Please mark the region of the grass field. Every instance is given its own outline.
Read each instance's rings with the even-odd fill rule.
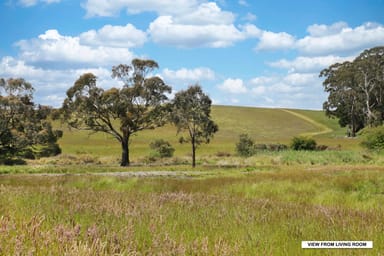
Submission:
[[[337,123],[337,120],[327,118],[322,111],[292,110],[287,111],[283,109],[271,109],[240,107],[219,106],[213,106],[212,111],[212,117],[219,126],[219,132],[216,133],[210,144],[201,146],[198,150],[197,154],[201,156],[215,155],[219,152],[225,152],[232,155],[235,154],[235,146],[241,133],[248,133],[257,143],[280,143],[289,144],[293,136],[315,134],[314,138],[317,140],[318,144],[324,144],[334,147],[341,145],[342,149],[359,149],[359,140],[345,138],[345,128],[340,128]],[[64,131],[64,136],[59,142],[62,148],[64,154],[88,154],[117,161],[119,160],[121,149],[119,143],[109,136],[101,133],[90,135],[90,133],[85,131],[80,131],[68,130],[66,126],[57,126]],[[130,147],[131,157],[134,162],[140,161],[143,157],[148,156],[150,142],[156,139],[164,139],[170,142],[175,149],[175,157],[183,157],[190,154],[190,145],[186,144],[179,144],[179,137],[174,126],[167,125],[167,126],[147,131],[143,131],[132,137]],[[328,127],[330,132],[326,133],[321,133],[324,127]],[[307,118],[306,120],[289,112],[297,113]]]
[[[132,178],[109,176],[79,175],[50,176],[10,175],[0,177],[0,254],[5,255],[184,255],[380,255],[384,250],[384,176],[382,167],[353,166],[333,168],[304,169],[293,166],[281,168],[256,168],[245,170],[229,170],[221,175],[205,172],[198,176],[174,177]],[[301,250],[301,240],[370,240],[374,242],[374,249],[356,250],[347,249],[337,250]]]
[[[344,138],[345,130],[338,127],[337,120],[329,119],[320,111],[248,108],[213,106],[212,115],[220,130],[209,145],[205,145],[198,149],[198,166],[194,170],[190,166],[190,156],[189,145],[179,145],[175,127],[169,126],[139,133],[132,141],[131,147],[133,166],[126,168],[118,167],[120,148],[117,142],[103,134],[88,135],[84,132],[64,130],[64,136],[60,143],[64,152],[61,156],[31,161],[25,166],[0,166],[0,255],[384,255],[384,163],[382,153],[365,151],[359,145],[359,139]],[[258,143],[289,143],[294,135],[312,135],[319,144],[330,145],[338,150],[308,152],[304,151],[260,152],[249,158],[237,157],[234,151],[238,136],[246,132]],[[373,241],[374,249],[341,249],[323,250],[301,249],[302,240],[364,240]],[[150,141],[161,138],[167,140],[176,148],[175,157],[147,163]]]

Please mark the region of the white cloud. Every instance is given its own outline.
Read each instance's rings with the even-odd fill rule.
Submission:
[[[105,46],[94,46],[82,45],[79,37],[63,36],[56,30],[48,30],[37,38],[19,41],[16,45],[20,48],[21,52],[20,54],[21,59],[29,63],[35,63],[36,65],[65,66],[72,66],[74,65],[91,67],[102,66],[108,66],[118,64],[123,60],[128,62],[133,58],[133,54],[127,48],[116,48]]]
[[[349,61],[355,58],[350,56],[348,57],[342,57],[330,55],[329,56],[313,57],[298,57],[293,60],[288,60],[284,59],[274,62],[269,63],[270,66],[274,67],[287,69],[291,72],[319,72],[323,69],[335,63],[339,62]]]
[[[239,79],[235,79],[227,78],[222,84],[218,86],[219,89],[230,93],[233,94],[242,94],[247,92],[247,89],[244,84],[243,80]]]
[[[153,41],[160,44],[173,45],[173,46],[189,48],[194,47],[210,47],[217,48],[230,46],[235,42],[244,39],[244,35],[233,25],[205,25],[201,26],[197,25],[176,24],[171,16],[160,16],[150,24],[149,31]]]
[[[35,5],[39,3],[51,4],[52,3],[58,3],[62,1],[60,0],[19,0],[19,4],[25,7],[30,7]]]
[[[82,5],[87,13],[87,17],[98,16],[114,16],[118,14],[121,10],[125,10],[129,13],[155,12],[161,15],[184,14],[189,12],[193,10],[198,4],[197,0],[151,0],[144,1],[140,0],[120,0],[116,1],[94,0],[88,0]]]
[[[119,86],[118,82],[111,78],[111,71],[108,69],[99,67],[99,68],[68,69],[57,70],[55,69],[45,69],[29,65],[22,61],[9,56],[0,59],[0,77],[8,78],[13,77],[22,77],[32,84],[36,91],[35,94],[35,101],[40,104],[47,104],[56,107],[60,107],[65,96],[66,90],[73,85],[73,84],[82,74],[90,72],[97,76],[99,85],[104,88],[109,88],[113,86]]]
[[[142,31],[137,29],[132,24],[128,24],[125,26],[120,26],[104,25],[101,29],[97,30],[90,30],[81,34],[80,35],[80,43],[85,45],[96,46],[105,46],[125,48],[129,48],[141,46],[146,42],[147,38],[146,33]]]
[[[243,19],[247,21],[252,22],[256,20],[257,18],[257,16],[255,14],[248,12],[244,18]]]
[[[295,38],[291,35],[287,33],[284,32],[276,33],[268,31],[263,31],[260,38],[260,42],[258,44],[256,48],[258,50],[272,50],[289,49],[295,46]]]
[[[180,23],[186,25],[205,25],[209,24],[210,25],[220,25],[222,24],[229,25],[233,23],[235,17],[233,13],[221,10],[221,9],[216,3],[212,2],[203,3],[198,6],[195,10],[185,14],[181,15],[175,15],[175,22]]]
[[[313,25],[308,28],[310,35],[298,40],[295,47],[302,53],[308,55],[313,55],[317,56],[324,55],[350,53],[355,53],[371,47],[384,44],[384,25],[373,23],[366,23],[360,26],[353,28],[348,27],[346,23],[336,23],[330,26],[322,25]]]
[[[344,28],[345,29],[348,29],[348,24],[344,22],[337,22],[329,26],[322,24],[315,24],[308,27],[307,30],[311,37],[320,37],[338,34],[342,32]]]
[[[200,67],[201,68],[190,69],[182,68],[178,70],[171,70],[167,68],[162,71],[162,77],[164,77],[164,79],[170,80],[174,80],[192,82],[196,82],[204,80],[211,80],[215,79],[215,75],[214,71],[208,68]]]

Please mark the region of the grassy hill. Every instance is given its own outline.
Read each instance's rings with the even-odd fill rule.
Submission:
[[[221,152],[234,153],[235,145],[240,134],[245,133],[249,134],[257,143],[280,143],[289,144],[292,137],[300,135],[311,136],[315,138],[319,144],[324,144],[332,146],[340,145],[344,148],[348,149],[358,147],[358,141],[344,138],[345,129],[339,127],[336,119],[330,119],[321,111],[276,109],[244,107],[222,106],[212,106],[212,117],[219,126],[219,131],[209,145],[202,145],[197,154],[213,155]],[[93,134],[84,131],[68,130],[65,125],[60,127],[64,132],[64,137],[60,140],[60,144],[65,154],[90,154],[102,157],[114,157],[119,158],[121,152],[119,143],[111,137],[103,133]],[[176,148],[175,156],[184,156],[190,153],[190,145],[186,144],[180,145],[178,141],[180,136],[176,134],[176,128],[170,125],[153,130],[140,132],[132,138],[130,149],[132,159],[149,155],[149,143],[156,139],[164,139],[168,141]]]

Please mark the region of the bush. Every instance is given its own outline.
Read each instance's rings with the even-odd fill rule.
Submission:
[[[160,140],[156,140],[150,143],[150,147],[154,152],[155,150],[155,155],[161,158],[170,157],[172,157],[175,150],[171,145],[170,143],[162,139],[158,139]]]
[[[363,139],[361,143],[365,148],[372,150],[380,150],[384,149],[384,126],[379,126],[377,127],[364,129],[361,133],[363,135]]]
[[[294,137],[292,140],[291,145],[291,149],[296,150],[306,150],[311,151],[316,150],[316,146],[317,144],[315,140],[311,138],[301,137]]]
[[[254,142],[249,136],[248,134],[241,134],[239,137],[239,141],[236,145],[236,151],[240,156],[247,157],[251,156],[255,153],[255,149]]]

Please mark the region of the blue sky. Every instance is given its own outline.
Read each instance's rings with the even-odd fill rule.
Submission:
[[[111,67],[122,63],[129,64],[133,58],[148,58],[156,60],[160,67],[154,75],[160,76],[173,87],[174,93],[198,82],[213,100],[214,104],[265,107],[320,109],[327,96],[323,91],[322,81],[318,76],[321,70],[336,62],[352,60],[365,49],[384,44],[384,0],[264,0],[260,1],[242,0],[161,0],[118,0],[114,1],[100,0],[5,0],[0,5],[0,78],[23,77],[35,87],[35,102],[59,107],[65,97],[65,92],[82,73],[91,72],[97,75],[99,85],[105,88],[120,86],[118,82],[111,78]]]

